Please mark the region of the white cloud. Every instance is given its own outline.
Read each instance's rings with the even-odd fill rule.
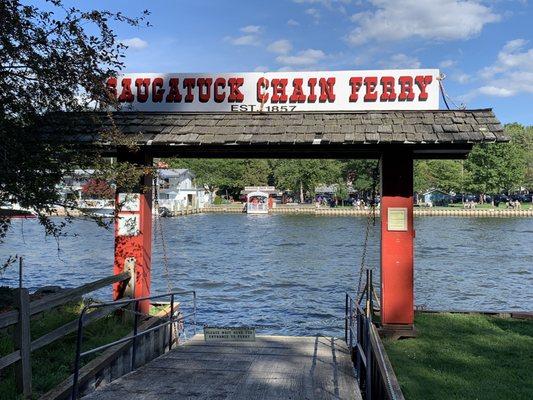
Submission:
[[[297,21],[293,19],[289,19],[287,22],[287,25],[290,26],[294,27],[299,26],[300,26],[300,23]]]
[[[420,68],[421,64],[419,60],[415,57],[411,57],[406,55],[402,53],[398,53],[391,56],[388,60],[379,62],[383,67],[392,69],[415,68]]]
[[[284,39],[273,42],[267,48],[268,51],[275,53],[281,54],[285,54],[289,53],[292,49],[292,45],[290,41],[285,39]]]
[[[311,49],[307,49],[297,53],[296,55],[279,55],[276,59],[279,63],[284,64],[288,66],[300,66],[313,65],[317,63],[321,60],[325,58],[325,53],[321,50]]]
[[[319,21],[321,16],[319,11],[315,8],[310,8],[305,10],[305,13],[313,18],[315,23],[318,24]]]
[[[479,34],[487,23],[498,22],[501,18],[479,0],[423,0],[370,0],[375,9],[353,15],[351,19],[357,25],[346,38],[351,44],[359,45],[372,41],[382,42],[403,40],[414,37],[437,40],[448,40],[467,39]]]
[[[507,97],[515,95],[522,92],[527,93],[533,93],[533,48],[527,48],[529,42],[521,38],[509,41],[505,44],[498,54],[497,59],[493,64],[481,70],[480,75],[485,84],[476,90],[482,94],[501,97]]]
[[[234,45],[239,46],[258,46],[259,44],[259,38],[255,35],[244,35],[237,37],[233,37],[229,36],[225,37],[224,40]]]
[[[240,28],[240,31],[244,33],[251,34],[256,34],[260,33],[262,29],[261,26],[257,25],[250,25]]]
[[[490,96],[503,97],[509,97],[514,95],[515,93],[514,91],[504,88],[492,86],[483,86],[478,89],[478,93],[485,94]]]
[[[132,37],[134,38],[124,39],[120,41],[124,45],[128,46],[129,49],[140,50],[145,48],[148,47],[148,42],[138,37]]]
[[[498,52],[497,62],[490,66],[483,69],[481,72],[482,78],[489,79],[500,73],[503,73],[516,68],[527,68],[527,64],[531,65],[533,61],[533,49],[529,49],[528,51],[520,52],[528,43],[525,39],[517,39],[507,42],[499,53]]]
[[[514,96],[520,93],[526,93],[533,94],[533,47],[528,47],[529,41],[522,39],[515,39],[506,43],[499,52],[496,61],[492,64],[480,70],[478,74],[479,78],[480,86],[464,95],[464,99],[471,99],[480,95],[500,97],[509,97]]]
[[[459,74],[455,74],[451,75],[451,79],[456,81],[462,84],[468,83],[470,81],[471,77],[469,74],[463,73],[457,73]]]
[[[321,5],[328,8],[332,8],[334,3],[339,3],[348,4],[352,1],[350,0],[292,0],[296,3],[303,4],[314,4]]]
[[[456,65],[456,61],[455,60],[447,59],[448,60],[444,60],[439,63],[439,67],[442,68],[450,68]]]

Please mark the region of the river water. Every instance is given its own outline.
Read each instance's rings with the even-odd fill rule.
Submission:
[[[167,250],[171,286],[173,290],[198,290],[198,320],[212,325],[255,325],[259,333],[302,335],[324,334],[342,336],[343,322],[344,292],[356,286],[363,245],[366,219],[359,217],[332,217],[280,215],[252,216],[241,214],[201,214],[162,220]],[[432,309],[489,310],[533,310],[533,219],[505,218],[418,217],[415,222],[416,235],[415,252],[415,304]],[[34,289],[44,285],[76,286],[111,274],[113,258],[113,233],[87,221],[75,221],[68,229],[68,235],[57,242],[52,238],[46,238],[35,220],[16,220],[0,250],[0,266],[9,255],[19,254],[25,257],[24,283],[27,288]],[[163,292],[167,289],[161,239],[155,230],[152,293]],[[376,226],[371,232],[367,253],[368,266],[375,266],[376,282],[379,278],[379,232]],[[0,279],[0,285],[18,285],[18,269],[10,266]],[[102,297],[111,297],[108,289],[97,293]],[[182,298],[186,310],[191,304],[188,298]]]

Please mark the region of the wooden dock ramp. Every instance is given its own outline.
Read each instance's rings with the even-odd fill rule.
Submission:
[[[197,335],[191,340],[119,379],[83,398],[94,400],[124,400],[128,399],[151,400],[188,399],[247,400],[294,400],[361,399],[347,345],[342,339],[328,337],[257,336],[254,342],[205,342],[203,335]]]

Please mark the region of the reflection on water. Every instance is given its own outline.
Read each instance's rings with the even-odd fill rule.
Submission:
[[[198,290],[199,320],[211,324],[256,325],[261,333],[304,335],[319,334],[342,335],[344,292],[356,286],[366,219],[354,217],[326,217],[279,215],[268,216],[209,214],[162,220],[167,244],[173,290]],[[439,309],[514,310],[533,310],[533,219],[462,219],[454,217],[421,217],[416,219],[415,276],[416,304]],[[32,289],[45,285],[75,286],[111,274],[113,259],[113,234],[86,221],[77,221],[69,229],[69,235],[58,242],[50,238],[44,240],[42,231],[35,221],[20,221],[14,225],[5,243],[0,245],[0,262],[16,252],[26,257],[25,284]],[[155,234],[152,283],[153,293],[166,291],[161,245]],[[368,265],[379,266],[379,231],[375,228],[367,256]],[[11,268],[0,279],[0,285],[17,285],[17,269]],[[98,295],[109,297],[109,290],[102,290]]]

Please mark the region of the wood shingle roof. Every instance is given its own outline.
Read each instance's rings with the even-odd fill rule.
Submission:
[[[70,136],[81,142],[94,141],[100,133],[113,127],[122,133],[138,135],[139,144],[164,145],[227,145],[250,144],[360,144],[393,143],[474,143],[508,141],[502,126],[490,109],[456,111],[395,111],[349,112],[249,113],[191,113],[187,114],[167,113],[120,112],[108,114],[104,113],[61,113],[49,116],[41,131],[49,135],[67,127]]]

